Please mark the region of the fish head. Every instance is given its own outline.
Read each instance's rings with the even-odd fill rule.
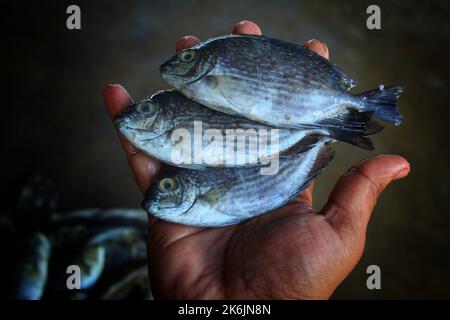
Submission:
[[[210,54],[207,48],[199,46],[194,47],[182,50],[160,66],[161,77],[168,83],[178,89],[181,89],[207,75],[211,71],[214,66],[214,55]]]
[[[171,174],[163,174],[149,189],[143,202],[143,207],[145,210],[162,219],[172,216],[177,216],[186,213],[196,203],[198,192],[198,187],[193,183],[189,183],[188,179],[187,179],[181,175]]]
[[[168,129],[166,125],[165,125],[163,117],[158,116],[162,113],[159,101],[152,97],[151,97],[134,104],[126,108],[115,118],[114,122],[117,129],[132,143],[140,141],[153,139],[159,136]]]

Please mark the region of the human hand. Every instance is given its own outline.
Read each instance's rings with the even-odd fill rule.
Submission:
[[[336,184],[325,207],[318,211],[312,209],[312,185],[289,204],[271,213],[254,218],[237,225],[219,228],[200,228],[171,223],[150,217],[148,248],[149,272],[153,293],[158,298],[185,299],[327,299],[355,266],[363,253],[367,225],[378,197],[390,182],[408,175],[410,168],[408,162],[400,156],[382,155],[359,162],[345,173]],[[120,139],[137,182],[143,192],[148,188],[161,166],[159,162],[138,151],[119,134]],[[133,101],[121,85],[109,85],[104,90],[103,95],[109,114],[113,118]],[[260,27],[251,22],[240,22],[234,28],[233,33],[261,35]],[[327,48],[321,41],[311,40],[304,45],[327,59],[330,55]],[[194,37],[183,37],[176,45],[178,51],[196,44],[200,41]]]

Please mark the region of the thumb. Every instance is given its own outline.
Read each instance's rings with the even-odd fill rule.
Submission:
[[[399,156],[389,155],[380,155],[362,161],[350,169],[339,179],[332,192],[327,203],[321,212],[334,229],[339,233],[344,240],[349,236],[353,239],[360,239],[365,236],[365,232],[371,215],[380,194],[392,181],[406,177],[410,170],[410,165],[405,159]]]

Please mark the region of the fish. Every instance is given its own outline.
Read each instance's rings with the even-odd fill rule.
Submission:
[[[245,118],[233,116],[215,111],[186,98],[179,92],[172,90],[158,92],[147,98],[126,108],[115,118],[115,124],[119,131],[138,149],[154,158],[171,165],[193,169],[202,169],[206,167],[234,167],[250,165],[266,164],[266,160],[281,153],[283,155],[306,151],[316,143],[318,139],[315,135],[323,133],[319,130],[292,130],[288,129],[280,130],[269,126],[256,123]],[[232,142],[231,148],[227,145],[230,138]],[[249,142],[253,138],[254,148]],[[238,148],[238,141],[244,143]]]
[[[25,183],[20,192],[17,203],[16,209],[13,216],[14,222],[17,227],[23,231],[30,232],[43,228],[51,217],[51,215],[56,209],[59,202],[59,194],[55,184],[49,177],[41,174],[35,174]]]
[[[29,237],[23,240],[21,254],[16,266],[15,271],[14,298],[18,300],[39,300],[43,295],[46,286],[49,262],[51,251],[51,245],[45,234],[38,232],[33,234]]]
[[[129,245],[135,242],[139,239],[140,235],[138,230],[132,227],[118,227],[104,230],[95,230],[95,231],[88,240],[89,245],[97,245],[107,246],[114,243],[123,243]]]
[[[78,265],[80,268],[81,274],[80,281],[81,289],[85,290],[93,287],[99,279],[104,269],[105,265],[106,249],[102,246],[85,246],[81,251],[79,255],[75,260],[75,265]]]
[[[93,208],[85,209],[53,214],[47,229],[52,246],[52,258],[49,277],[46,291],[48,296],[69,299],[95,299],[103,286],[118,279],[117,274],[135,266],[146,262],[147,255],[146,244],[148,232],[148,218],[146,213],[143,209],[120,208],[109,209]],[[74,295],[73,292],[67,290],[67,280],[70,275],[67,271],[68,266],[78,266],[80,276],[79,281],[80,289],[79,294]]]
[[[321,136],[327,136],[333,138],[328,131],[320,128],[300,129],[279,129],[252,121],[245,118],[222,113],[211,109],[187,98],[175,90],[165,90],[156,93],[124,109],[115,119],[115,126],[131,144],[148,155],[170,165],[193,169],[203,169],[209,167],[235,167],[267,164],[275,156],[286,156],[307,151],[319,141]],[[373,142],[366,136],[374,131],[365,130],[360,134],[353,136],[352,143],[366,149],[373,149]]]
[[[104,225],[90,226],[80,223],[61,227],[49,235],[53,246],[58,249],[62,248],[63,249],[72,246],[76,247],[82,244],[93,246],[107,246],[117,243],[122,243],[126,245],[129,245],[141,239],[145,239],[147,230],[145,226],[138,228],[134,226],[126,226],[122,227],[118,226],[110,226]]]
[[[160,74],[165,81],[190,99],[217,111],[239,116],[276,127],[304,129],[317,128],[329,131],[330,135],[341,141],[351,142],[353,136],[361,134],[372,117],[398,125],[402,123],[403,118],[397,106],[397,101],[403,89],[401,85],[385,86],[358,94],[351,94],[349,90],[356,86],[356,82],[328,60],[303,46],[263,36],[241,35],[230,35],[210,39],[190,48],[182,50],[160,66]]]
[[[228,168],[209,168],[205,170],[196,170],[167,166],[161,170],[156,181],[147,191],[143,201],[143,208],[149,213],[163,220],[182,224],[203,227],[216,227],[236,224],[246,220],[274,210],[287,203],[307,188],[332,160],[334,152],[329,145],[329,141],[325,138],[308,151],[280,160],[278,172],[274,175],[261,175],[258,167]]]
[[[57,229],[50,237],[55,252],[60,255],[76,256],[77,261],[81,261],[80,265],[88,265],[84,269],[89,274],[94,275],[86,278],[89,279],[106,274],[107,276],[113,274],[118,270],[137,261],[141,261],[146,259],[146,242],[148,229],[146,225],[138,228],[134,226],[113,227],[105,225],[88,226],[84,224],[75,224]],[[58,266],[72,264],[72,261],[63,260]],[[97,260],[89,258],[93,256],[90,252],[94,252],[97,256]],[[86,248],[86,252],[80,252],[79,247]],[[63,282],[58,279],[56,282]],[[89,267],[90,263],[94,267]],[[70,251],[71,255],[67,255]]]
[[[139,261],[146,261],[147,255],[146,245],[147,235],[147,228],[139,230],[132,227],[119,227],[111,229],[99,230],[93,234],[88,241],[89,245],[102,245],[106,250],[105,265],[103,273],[105,276],[114,275],[119,270]]]
[[[148,266],[146,262],[145,264],[134,268],[128,271],[120,277],[120,279],[110,284],[100,295],[99,299],[104,300],[116,300],[125,299],[131,297],[147,300],[153,300],[153,296],[150,287],[148,277]]]
[[[143,209],[123,208],[113,208],[109,209],[93,208],[86,208],[86,209],[70,211],[62,213],[54,213],[51,217],[46,230],[51,233],[55,232],[60,229],[69,226],[81,225],[83,228],[90,229],[94,229],[100,227],[104,228],[123,227],[127,226],[134,227],[139,230],[147,230],[148,224],[148,218],[146,213]]]
[[[97,283],[102,275],[105,268],[106,252],[106,247],[99,245],[86,245],[80,242],[77,246],[69,242],[66,248],[55,248],[50,267],[52,271],[49,275],[48,284],[48,291],[52,294],[56,294],[62,297],[67,297],[70,292],[68,289],[69,284],[79,286],[77,289],[82,290],[88,290],[94,287]]]

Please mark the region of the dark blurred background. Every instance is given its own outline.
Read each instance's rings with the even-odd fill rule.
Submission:
[[[393,183],[380,198],[368,230],[365,253],[358,266],[334,294],[334,298],[450,298],[450,225],[449,218],[450,178],[448,133],[449,121],[450,29],[450,3],[446,1],[286,1],[96,1],[40,1],[3,6],[3,51],[8,53],[3,66],[4,105],[2,110],[3,174],[0,182],[4,213],[14,208],[19,188],[29,176],[37,172],[43,173],[52,178],[60,190],[62,211],[90,207],[139,207],[141,194],[134,182],[114,129],[107,116],[101,97],[102,88],[109,83],[122,83],[135,99],[141,99],[157,90],[168,87],[159,77],[158,66],[174,52],[176,40],[185,35],[195,35],[202,39],[229,33],[236,22],[246,19],[258,22],[266,35],[298,43],[314,38],[322,40],[329,46],[331,60],[360,83],[354,92],[375,88],[380,84],[404,84],[406,89],[400,100],[400,109],[405,118],[405,123],[398,127],[389,126],[374,138],[376,150],[370,153],[341,143],[336,145],[337,153],[335,160],[317,182],[315,192],[317,208],[323,204],[336,180],[352,164],[361,159],[375,154],[390,153],[402,155],[411,162],[412,170],[407,179]],[[366,286],[366,267],[372,264],[380,265],[382,273],[382,289],[370,291]],[[80,5],[82,30],[69,31],[66,27],[66,7],[71,4]],[[372,3],[381,7],[381,30],[367,30],[366,25],[366,9]]]

